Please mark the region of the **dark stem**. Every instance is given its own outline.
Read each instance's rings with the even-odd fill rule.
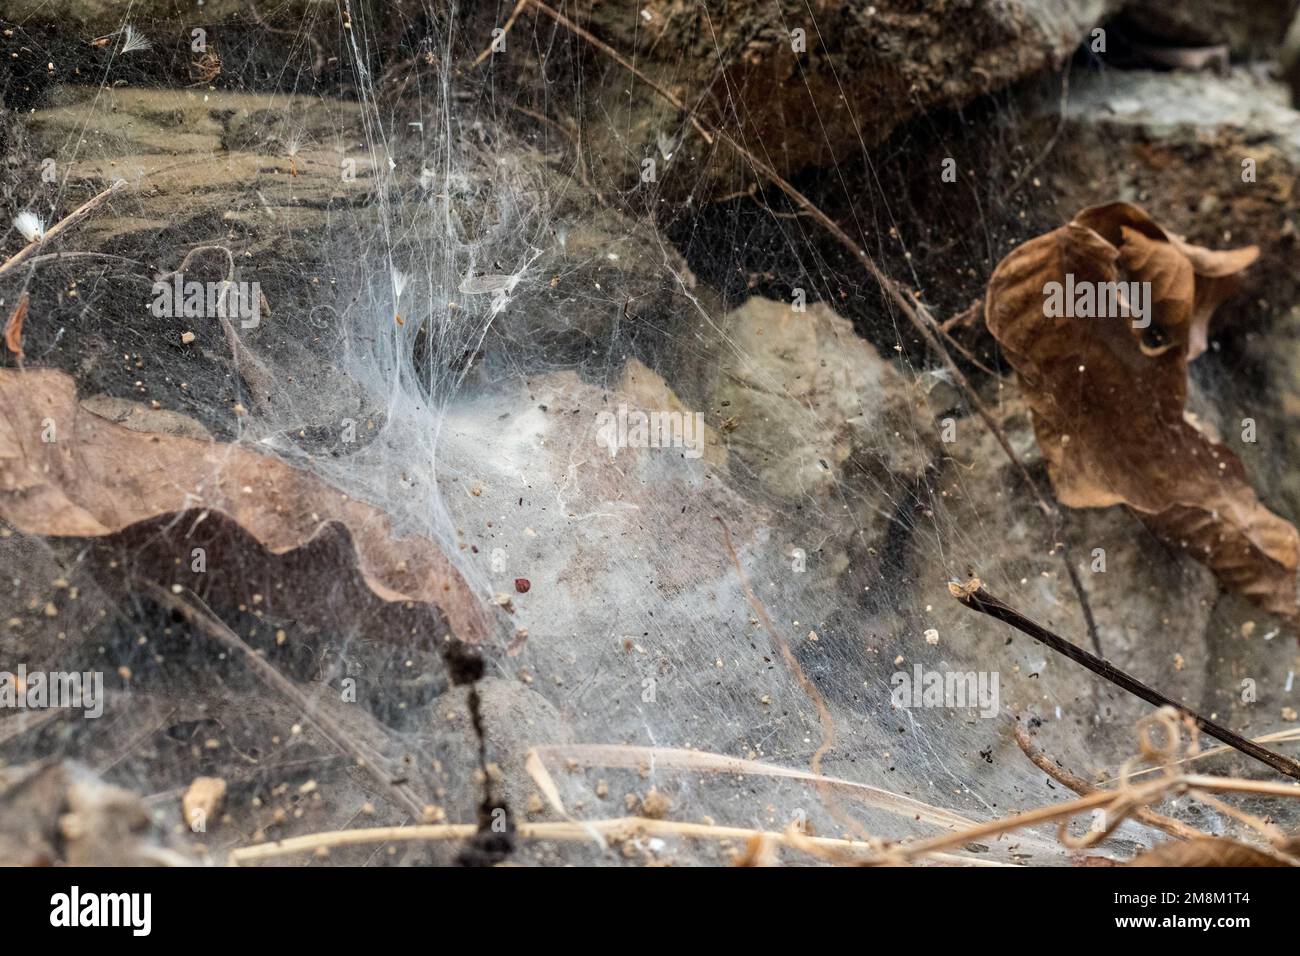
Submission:
[[[976,578],[965,585],[949,584],[949,591],[964,605],[1006,623],[1118,686],[1153,705],[1171,707],[1190,718],[1200,730],[1233,748],[1258,760],[1285,775],[1300,780],[1300,762],[1266,748],[1214,722],[1155,690],[1111,664],[1047,629],[987,592]]]

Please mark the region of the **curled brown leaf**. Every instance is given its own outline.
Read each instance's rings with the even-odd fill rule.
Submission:
[[[1126,504],[1153,530],[1210,567],[1227,588],[1248,595],[1269,610],[1291,617],[1297,615],[1296,574],[1300,558],[1300,536],[1293,525],[1263,507],[1236,456],[1185,418],[1188,363],[1204,351],[1213,310],[1236,288],[1237,274],[1258,256],[1256,247],[1218,252],[1189,244],[1160,227],[1142,209],[1123,202],[1084,209],[1068,224],[1016,247],[1000,264],[989,281],[985,322],[1019,376],[1033,413],[1036,437],[1059,501],[1075,509]],[[1044,305],[1059,290],[1083,289],[1110,309],[1093,308],[1091,317],[1078,317]],[[1126,289],[1144,300],[1138,315],[1124,312]]]
[[[435,542],[424,538],[398,536],[384,513],[285,463],[238,446],[168,434],[135,431],[92,412],[78,402],[74,380],[57,370],[0,370],[0,518],[26,533],[54,536],[159,538],[161,528],[183,525],[175,535],[184,540],[200,523],[222,529],[221,514],[253,538],[267,556],[280,556],[285,567],[308,554],[334,554],[336,587],[342,587],[352,569],[338,566],[350,557],[363,584],[379,601],[399,607],[413,602],[440,608],[457,639],[480,642],[492,628],[482,603]]]

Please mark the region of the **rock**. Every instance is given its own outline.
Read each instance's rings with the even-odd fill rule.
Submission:
[[[1188,0],[1172,4],[1163,0],[1136,0],[1126,5],[1121,19],[1144,34],[1171,46],[1194,47],[1227,44],[1235,56],[1258,59],[1273,54],[1295,5],[1290,0]]]
[[[651,370],[638,360],[632,359],[626,365],[619,381],[620,403],[625,399],[630,409],[644,410],[652,415],[666,413],[671,416],[700,416],[698,420],[702,425],[702,433],[695,436],[695,440],[702,441],[703,447],[699,449],[703,459],[715,468],[725,471],[728,466],[728,452],[727,445],[716,428],[704,424],[704,413],[688,408],[670,388],[664,378]]]
[[[899,372],[854,332],[852,326],[823,303],[814,303],[801,313],[787,303],[753,297],[724,318],[731,345],[721,357],[719,383],[711,403],[731,426],[724,426],[729,446],[767,492],[781,499],[824,498],[847,478],[855,463],[867,462],[905,481],[921,474],[934,450],[935,427],[914,407],[912,395]]]
[[[165,846],[154,829],[148,809],[137,795],[102,781],[86,767],[74,762],[50,762],[0,769],[0,866],[98,866],[185,865],[188,861],[177,852]]]
[[[123,12],[119,4],[111,0],[7,0],[5,14],[10,19],[28,23],[71,24],[104,34],[121,29]],[[248,14],[248,5],[238,0],[208,0],[188,17],[179,16],[177,5],[167,0],[142,0],[131,7],[131,19],[137,23],[148,23],[163,20],[210,24],[239,18]],[[333,9],[328,0],[291,0],[277,6],[298,16],[309,16],[314,12]]]
[[[27,122],[32,157],[55,157],[65,170],[69,183],[93,194],[119,178],[133,186],[128,199],[80,226],[80,241],[96,247],[132,245],[172,228],[179,209],[192,221],[215,220],[249,235],[252,242],[241,250],[255,254],[271,251],[287,231],[302,233],[328,226],[330,206],[342,206],[370,190],[372,157],[351,145],[362,138],[360,109],[354,104],[317,97],[192,90],[179,91],[126,87],[61,87]],[[65,157],[61,146],[71,140],[81,144],[75,154]],[[352,162],[356,178],[347,181],[341,174],[344,162]],[[176,267],[180,259],[159,262],[164,272]]]
[[[1290,88],[1293,105],[1300,107],[1300,9],[1296,14],[1285,34],[1278,55],[1283,74]]]
[[[647,6],[639,18],[615,4],[591,4],[576,16],[584,26],[636,64],[637,69],[695,108],[709,125],[725,125],[731,135],[758,151],[784,176],[809,166],[827,166],[879,144],[900,124],[923,112],[959,106],[1063,60],[1097,23],[1120,6],[1118,0],[945,0],[921,5],[885,0],[871,4],[836,1],[811,6],[791,0],[773,4],[728,3],[709,11],[690,0],[670,0]],[[659,188],[679,192],[695,187],[702,173],[745,179],[748,166],[720,146],[708,147],[680,113],[622,67],[586,51],[582,57],[595,63],[600,82],[588,82],[593,114],[609,114],[613,121],[590,129],[589,141],[616,180],[632,179],[641,174],[643,161],[654,159]]]
[[[238,432],[281,442],[335,442],[344,422],[381,421],[391,410],[386,399],[371,407],[356,378],[320,361],[314,348],[360,300],[381,312],[381,329],[405,315],[427,319],[451,308],[466,340],[482,350],[456,347],[460,338],[411,323],[407,346],[419,368],[432,361],[444,376],[473,357],[482,357],[489,377],[520,348],[544,349],[552,362],[590,363],[635,338],[641,360],[653,364],[670,355],[714,299],[651,226],[600,202],[527,143],[500,132],[489,154],[474,140],[482,129],[464,128],[457,145],[469,154],[465,172],[444,183],[427,169],[429,151],[414,133],[390,140],[392,166],[376,173],[358,104],[328,97],[189,90],[122,88],[61,87],[24,120],[24,149],[13,157],[25,190],[42,191],[40,157],[54,156],[78,202],[123,178],[130,186],[77,227],[77,248],[128,257],[139,263],[119,295],[103,295],[107,283],[83,295],[83,303],[103,307],[106,320],[91,328],[72,319],[82,302],[60,299],[54,264],[39,270],[32,303],[43,322],[29,322],[28,340],[51,363],[76,371],[89,388],[126,400],[162,392],[164,405],[176,401],[207,430],[222,437]],[[255,327],[224,334],[212,317],[154,316],[148,280],[177,269],[196,248],[185,279],[258,283],[263,313]],[[391,306],[393,280],[355,252],[356,235],[372,228],[382,209],[412,239],[395,250],[392,263],[408,283],[399,307]],[[125,324],[187,348],[151,347],[141,365],[124,373],[117,333]],[[512,264],[511,294],[503,300],[463,292],[467,280],[493,261]],[[441,226],[443,204],[457,230],[445,240],[450,276],[419,268]],[[190,389],[231,394],[229,405],[198,399]],[[257,411],[251,421],[235,422],[235,404]],[[546,207],[520,208],[520,197],[543,197]],[[488,333],[482,339],[469,333],[481,317]],[[65,159],[61,145],[71,140],[82,145]],[[232,391],[235,379],[245,385],[248,401]],[[436,338],[443,352],[430,355],[429,342]]]

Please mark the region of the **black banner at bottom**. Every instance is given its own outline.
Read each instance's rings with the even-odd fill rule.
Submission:
[[[782,919],[831,927],[844,920],[904,932],[909,920],[925,932],[1024,933],[1069,934],[1070,940],[1197,933],[1223,943],[1258,929],[1281,934],[1294,926],[1288,904],[1296,892],[1295,876],[1284,869],[939,869],[682,869],[447,869],[298,867],[122,870],[0,869],[0,896],[6,943],[18,947],[28,938],[69,936],[129,946],[148,940],[191,943],[199,939],[322,944],[375,943],[377,933],[419,928],[489,932],[494,944],[512,929],[533,940],[558,928],[626,932],[650,921],[690,922],[693,937],[709,925],[729,944]]]

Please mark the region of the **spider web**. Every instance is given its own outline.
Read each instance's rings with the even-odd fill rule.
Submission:
[[[197,774],[227,780],[226,818],[198,841],[212,853],[264,838],[407,819],[406,807],[321,731],[322,712],[404,779],[431,822],[476,823],[487,777],[514,822],[646,816],[851,839],[924,837],[1062,799],[1062,789],[1022,755],[1013,730],[1023,720],[1047,752],[1084,778],[1111,778],[1135,749],[1133,726],[1150,708],[951,600],[946,583],[977,574],[990,590],[1196,708],[1230,707],[1244,673],[1255,678],[1269,713],[1290,694],[1288,650],[1223,667],[1221,638],[1254,617],[1122,510],[1044,514],[1035,501],[1048,487],[1025,405],[990,342],[956,332],[944,344],[1028,472],[1009,459],[959,380],[857,258],[808,212],[816,207],[942,321],[968,308],[1008,249],[1070,217],[1073,202],[1124,194],[1123,174],[1047,197],[1041,182],[1074,162],[1057,108],[1072,97],[1059,75],[955,109],[924,108],[881,143],[860,125],[847,152],[825,138],[831,162],[789,171],[789,190],[772,179],[786,146],[761,135],[727,72],[754,38],[705,10],[679,60],[602,47],[567,20],[505,5],[262,4],[242,19],[204,19],[208,49],[195,51],[175,18],[132,1],[105,45],[86,50],[87,36],[22,20],[15,28],[56,76],[10,75],[6,124],[6,212],[34,211],[48,226],[117,177],[128,186],[67,245],[117,260],[53,263],[2,280],[6,306],[30,293],[26,363],[73,372],[81,395],[159,404],[190,417],[219,441],[280,459],[387,515],[396,533],[436,543],[488,610],[483,676],[472,690],[453,681],[438,641],[413,641],[380,616],[321,598],[330,615],[287,612],[348,573],[348,551],[308,552],[295,577],[259,553],[224,552],[200,592],[216,615],[307,695],[316,717],[263,683],[246,661],[171,614],[137,584],[156,539],[47,539],[13,530],[0,543],[14,620],[5,655],[32,668],[102,670],[109,690],[103,721],[21,713],[0,723],[6,762],[70,756],[145,797],[160,824],[186,837],[177,796]],[[270,311],[232,342],[216,320],[151,317],[152,282],[182,266],[202,282],[258,282]],[[726,862],[738,844],[634,836],[619,849],[594,836],[578,842],[519,841],[514,854],[530,862]],[[1066,853],[1046,829],[956,849],[948,861],[1062,863]],[[992,698],[899,705],[900,686],[929,674],[969,674]],[[1232,347],[1206,362],[1207,415],[1257,400],[1231,377]],[[437,843],[334,853],[336,862],[449,862],[456,847]],[[651,447],[617,425],[620,407],[705,430]],[[1067,67],[1088,96],[1104,98],[1109,67],[1086,54]],[[781,4],[773,22],[826,42],[811,8]],[[1163,809],[1215,833],[1232,820],[1184,801]],[[1154,831],[1129,822],[1105,846],[1121,855],[1154,841]],[[719,82],[691,89],[701,48]],[[472,707],[480,707],[488,771],[479,766]],[[1257,466],[1282,484],[1288,468],[1269,460]],[[939,178],[955,156],[958,182]],[[1260,717],[1251,733],[1284,726]],[[47,154],[59,177],[40,179]],[[1252,769],[1218,757],[1214,769]]]

